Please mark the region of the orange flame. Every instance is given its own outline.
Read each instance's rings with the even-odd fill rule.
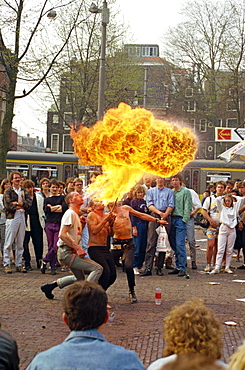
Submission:
[[[88,192],[99,198],[108,201],[113,201],[116,197],[121,197],[139,181],[144,173],[149,173],[166,177],[173,175],[182,170],[187,163],[193,160],[197,147],[197,139],[190,129],[186,127],[182,128],[160,120],[156,120],[151,112],[141,108],[137,108],[133,109],[124,103],[120,103],[118,108],[108,110],[105,115],[103,120],[96,123],[92,128],[82,127],[77,131],[72,130],[71,135],[74,141],[75,154],[79,157],[79,163],[90,165],[101,165],[104,171],[102,175],[97,177],[96,181],[89,187]]]

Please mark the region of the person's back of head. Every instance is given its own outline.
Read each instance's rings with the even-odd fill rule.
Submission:
[[[207,357],[200,354],[192,353],[193,354],[188,354],[178,355],[176,359],[162,366],[159,370],[222,370],[223,368],[221,365],[217,364],[213,358]]]
[[[165,318],[164,335],[166,346],[163,352],[164,356],[175,354],[198,353],[211,358],[215,360],[221,357],[221,353],[223,345],[222,338],[222,327],[218,319],[212,310],[208,308],[198,299],[192,299],[179,306],[175,306]]]
[[[96,329],[106,322],[108,317],[107,308],[107,301],[108,301],[106,293],[100,285],[96,283],[92,282],[84,281],[73,283],[67,290],[64,295],[63,300],[64,320],[71,330],[81,330]]]
[[[244,370],[245,368],[245,340],[243,343],[231,357],[231,360],[229,364],[229,369],[232,370]]]

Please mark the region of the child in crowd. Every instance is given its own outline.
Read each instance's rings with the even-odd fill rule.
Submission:
[[[212,274],[219,273],[221,268],[222,260],[226,250],[226,258],[225,272],[230,274],[234,273],[230,268],[230,267],[236,235],[236,227],[237,223],[238,215],[243,209],[241,207],[241,203],[245,199],[240,197],[236,198],[231,194],[227,194],[223,197],[221,196],[216,198],[217,202],[217,206],[220,213],[220,225],[218,241],[218,249],[216,258],[215,269],[211,271]]]

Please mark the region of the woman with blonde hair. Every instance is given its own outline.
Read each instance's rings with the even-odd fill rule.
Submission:
[[[229,369],[232,370],[244,370],[245,368],[245,340],[243,343],[231,357],[231,360],[229,364]]]
[[[212,310],[208,308],[198,299],[192,299],[179,306],[175,306],[170,312],[165,319],[164,333],[165,345],[163,352],[164,358],[155,361],[149,366],[148,370],[160,370],[162,366],[171,362],[175,361],[178,355],[197,353],[212,359],[222,367],[226,367],[226,364],[219,360],[222,354],[222,349],[223,345],[222,338],[222,326],[218,319]]]

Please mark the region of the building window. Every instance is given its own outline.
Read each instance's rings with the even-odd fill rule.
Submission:
[[[190,120],[191,126],[192,127],[194,132],[196,131],[196,123],[195,119],[192,119]]]
[[[66,130],[70,130],[71,126],[71,125],[74,121],[73,116],[71,112],[64,112],[64,117],[63,128]]]
[[[206,132],[207,130],[207,120],[203,120],[205,119],[201,120],[200,119],[199,130],[201,132]]]
[[[51,134],[51,152],[58,152],[59,146],[59,135],[57,134]]]
[[[52,118],[52,123],[54,124],[58,124],[59,120],[59,118],[58,114],[54,114]]]
[[[186,101],[185,103],[184,101],[184,106],[183,108],[185,109],[182,109],[188,112],[195,112],[196,110],[196,102],[194,101]]]
[[[63,135],[63,150],[64,154],[66,152],[72,153],[74,151],[73,147],[72,143],[73,145],[73,141],[70,136],[71,135]]]
[[[190,98],[188,97],[193,97],[193,88],[192,88],[189,87],[185,89],[185,97]]]
[[[237,119],[235,118],[230,118],[232,119],[227,119],[226,123],[226,127],[232,128],[236,128],[238,124],[237,123]]]
[[[227,100],[227,106],[226,104],[227,110],[228,111],[236,111],[237,109],[236,110],[236,105],[234,101],[233,100],[229,100],[228,102]]]

